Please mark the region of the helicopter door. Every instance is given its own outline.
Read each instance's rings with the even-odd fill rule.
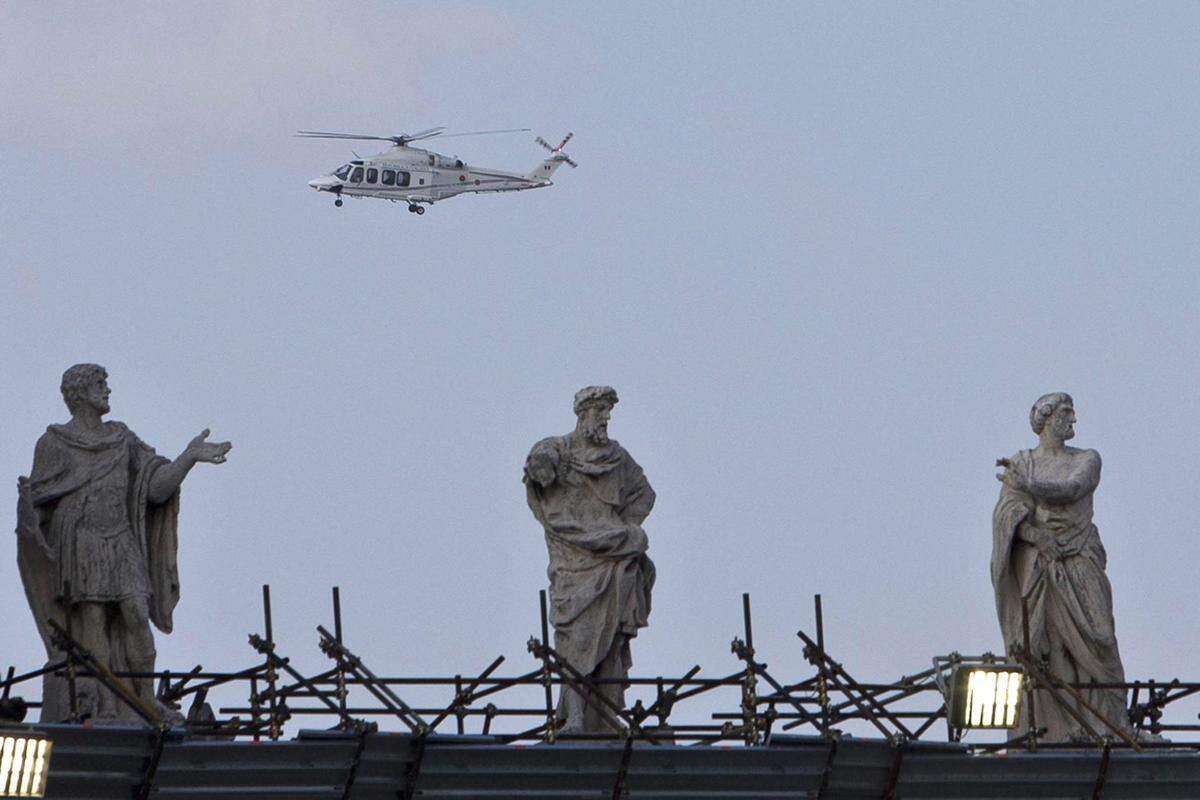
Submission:
[[[421,169],[404,172],[408,176],[407,193],[426,195],[430,194],[430,188],[433,184],[434,173]]]

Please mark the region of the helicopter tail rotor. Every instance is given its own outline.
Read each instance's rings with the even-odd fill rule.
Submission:
[[[567,163],[575,169],[579,165],[563,152],[563,148],[574,136],[573,132],[569,132],[557,146],[553,146],[539,135],[535,141],[540,145],[551,152],[559,161]]]
[[[540,137],[536,138],[536,142],[557,156],[562,156],[564,161],[572,167],[578,167],[578,164],[571,160],[570,156],[566,155],[563,149],[575,134],[575,132],[566,134],[563,138],[562,142],[559,142],[557,148],[553,146]]]
[[[573,136],[573,132],[569,132],[557,146],[552,145],[540,136],[535,138],[536,142],[551,153],[550,157],[546,159],[526,176],[530,178],[547,181],[558,167],[564,162],[573,168],[579,167],[576,162],[563,152],[563,148]]]

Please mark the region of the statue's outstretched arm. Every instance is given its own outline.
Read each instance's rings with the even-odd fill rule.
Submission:
[[[1065,477],[1047,476],[1038,473],[1033,475],[1029,489],[1034,496],[1052,503],[1066,503],[1075,501],[1095,490],[1100,480],[1101,462],[1099,454],[1093,450],[1088,450],[1081,453],[1075,458],[1070,471]]]
[[[230,442],[210,442],[206,441],[210,432],[207,428],[190,442],[183,452],[173,461],[158,468],[151,479],[149,491],[149,499],[151,503],[158,504],[164,503],[174,495],[193,466],[198,463],[222,464],[232,446]]]

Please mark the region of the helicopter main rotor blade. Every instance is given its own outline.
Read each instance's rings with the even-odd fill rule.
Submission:
[[[446,126],[439,126],[414,133],[411,135],[403,135],[393,138],[401,139],[408,141],[415,141],[430,138],[441,135]]]
[[[529,132],[530,128],[512,129],[502,129],[444,134],[445,126],[439,126],[409,134],[402,134],[395,136],[381,136],[338,132],[298,131],[295,135],[300,138],[320,138],[346,140],[388,141],[400,146],[404,146],[408,143],[443,136],[447,138],[452,137],[521,132]],[[538,137],[538,141],[548,149],[554,150],[546,141]]]
[[[527,132],[532,129],[527,128],[519,129],[503,129],[456,133],[448,134],[444,134],[442,138],[491,134],[496,134],[520,132]]]
[[[411,135],[407,134],[402,134],[394,136],[382,136],[335,132],[300,131],[295,135],[301,138],[315,138],[386,141],[402,146],[408,142],[428,138],[438,135],[446,129],[442,126],[423,130]]]
[[[304,131],[300,131],[295,135],[300,138],[317,138],[340,139],[365,140],[394,141],[394,137],[383,137],[379,136],[328,132]]]

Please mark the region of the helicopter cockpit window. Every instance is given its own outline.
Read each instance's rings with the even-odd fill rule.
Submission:
[[[352,173],[350,178],[351,182],[361,182],[363,178],[364,169],[361,167],[355,167]]]
[[[345,180],[348,178],[352,168],[350,164],[345,164],[333,173],[335,177],[339,178],[341,180]]]
[[[394,170],[388,169],[382,169],[381,183],[386,186],[391,186],[395,184],[395,178],[396,174]]]
[[[376,183],[378,178],[378,170],[375,168],[367,168],[367,183]]]
[[[400,187],[406,187],[410,185],[411,176],[409,172],[405,171],[398,171],[396,177],[396,185]]]

